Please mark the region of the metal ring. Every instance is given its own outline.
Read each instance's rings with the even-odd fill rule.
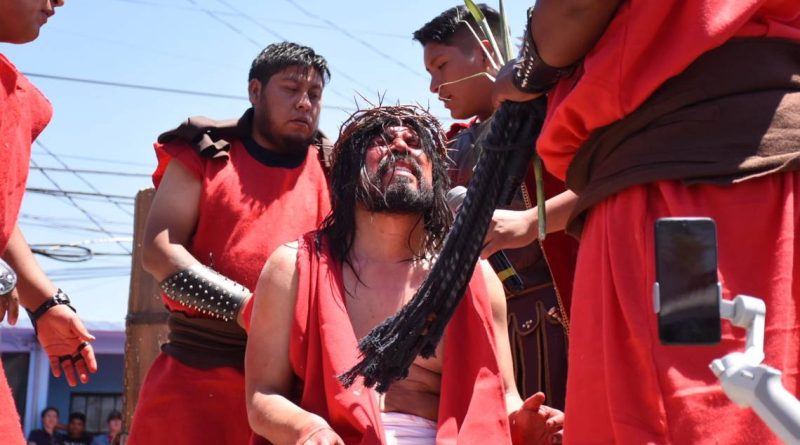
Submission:
[[[72,356],[68,355],[58,356],[59,365],[67,361],[71,361],[72,360]]]
[[[83,360],[82,354],[78,353],[70,357],[70,359],[73,364],[80,360]]]
[[[89,343],[85,341],[80,343],[77,349],[78,354],[79,353],[88,346],[89,346]]]

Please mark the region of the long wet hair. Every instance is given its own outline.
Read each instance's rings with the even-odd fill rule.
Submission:
[[[323,222],[316,238],[317,248],[321,246],[322,238],[326,237],[331,257],[352,267],[349,256],[355,237],[355,213],[357,204],[365,199],[364,171],[367,151],[373,138],[384,134],[390,126],[404,126],[414,131],[419,139],[421,147],[430,160],[432,167],[432,180],[433,204],[421,215],[424,225],[425,233],[421,256],[432,257],[438,252],[451,225],[453,218],[446,201],[446,194],[449,189],[449,179],[447,173],[445,137],[438,120],[422,108],[412,105],[382,106],[355,112],[342,126],[339,137],[332,151],[331,182],[331,200],[332,210]]]

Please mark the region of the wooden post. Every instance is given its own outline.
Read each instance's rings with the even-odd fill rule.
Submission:
[[[142,240],[144,233],[145,221],[155,193],[153,188],[139,190],[136,197],[134,220],[134,244],[132,259],[130,289],[126,322],[125,362],[123,404],[123,414],[126,430],[130,429],[132,416],[138,400],[140,387],[152,363],[160,352],[160,347],[167,339],[167,312],[162,301],[159,287],[155,280],[142,266]]]

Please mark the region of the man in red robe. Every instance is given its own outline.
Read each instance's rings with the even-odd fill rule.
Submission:
[[[565,443],[743,444],[780,442],[750,410],[739,408],[728,400],[708,366],[713,359],[744,349],[744,332],[724,322],[721,345],[709,347],[661,346],[651,302],[651,287],[654,280],[654,220],[661,217],[706,216],[716,220],[720,280],[726,300],[740,293],[757,296],[766,302],[765,363],[783,371],[783,383],[790,393],[798,395],[798,362],[800,358],[799,273],[795,250],[800,216],[800,82],[800,3],[791,0],[605,1],[590,2],[538,0],[531,16],[522,58],[499,72],[495,99],[524,101],[549,91],[550,107],[537,147],[549,171],[565,180],[578,199],[570,206],[570,229],[581,237],[572,310],[566,413]]]
[[[50,281],[36,261],[18,226],[17,221],[28,175],[32,143],[45,127],[52,116],[52,107],[47,100],[10,61],[0,54],[0,149],[0,182],[2,189],[0,196],[0,252],[4,261],[17,273],[16,288],[0,297],[0,320],[6,317],[10,324],[16,324],[20,303],[30,314],[40,343],[48,355],[53,375],[59,377],[63,371],[69,385],[74,386],[79,382],[88,383],[89,373],[96,372],[97,366],[92,348],[87,342],[95,339],[85,328],[63,292]],[[37,38],[41,28],[63,2],[59,0],[5,0],[0,3],[0,42],[19,44],[31,42]],[[3,369],[0,363],[0,443],[16,445],[25,443],[20,421]]]
[[[169,314],[170,339],[149,371],[141,389],[129,439],[130,445],[247,443],[250,436],[244,396],[243,362],[250,293],[269,254],[277,247],[316,227],[329,211],[329,192],[322,162],[322,142],[317,128],[323,89],[329,75],[326,60],[310,48],[287,42],[270,45],[255,59],[250,70],[249,95],[252,106],[239,121],[225,123],[193,118],[177,130],[161,136],[155,147],[160,163],[153,180],[158,188],[147,220],[143,256],[144,266],[161,284]],[[203,147],[200,151],[181,139],[186,138]],[[198,131],[199,138],[187,137],[183,131]]]
[[[506,288],[509,318],[509,333],[514,360],[516,381],[521,393],[528,396],[540,391],[545,393],[549,405],[563,410],[566,385],[567,363],[567,334],[569,327],[569,309],[577,247],[576,241],[565,234],[562,227],[552,224],[553,232],[543,241],[531,237],[523,247],[504,251],[523,284],[519,289]],[[469,28],[479,32],[479,26],[465,6],[458,6],[446,10],[414,32],[414,38],[423,45],[425,67],[431,77],[430,89],[443,103],[454,119],[470,119],[469,124],[455,123],[447,135],[450,147],[449,155],[452,160],[450,175],[453,185],[466,186],[472,177],[480,152],[480,142],[490,128],[495,107],[492,101],[492,79],[497,73],[495,52],[487,39],[478,40]],[[535,183],[530,181],[521,186],[510,205],[496,212],[495,221],[502,221],[508,210],[520,211],[535,218]],[[498,12],[484,3],[477,6],[486,18],[502,52],[503,48],[501,20]],[[544,178],[545,196],[549,198],[564,191],[563,182],[546,173]]]
[[[505,298],[500,281],[488,265],[480,262],[433,358],[416,358],[405,378],[392,384],[384,395],[365,387],[360,379],[347,390],[337,378],[359,361],[357,340],[406,304],[428,273],[452,220],[445,198],[448,185],[443,136],[437,122],[427,113],[415,107],[398,106],[359,111],[347,121],[334,149],[332,172],[332,211],[319,231],[308,233],[299,242],[279,247],[267,262],[259,280],[246,358],[247,394],[250,423],[256,433],[274,444],[502,444],[545,443],[560,429],[561,412],[544,406],[541,393],[523,403],[515,386],[506,326]]]

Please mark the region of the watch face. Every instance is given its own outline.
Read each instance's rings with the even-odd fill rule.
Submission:
[[[0,259],[0,295],[5,295],[11,292],[14,288],[16,284],[17,280],[16,274],[6,262]]]
[[[59,304],[70,304],[71,302],[67,294],[62,291],[59,288],[59,290],[55,296],[54,295],[54,300]]]

